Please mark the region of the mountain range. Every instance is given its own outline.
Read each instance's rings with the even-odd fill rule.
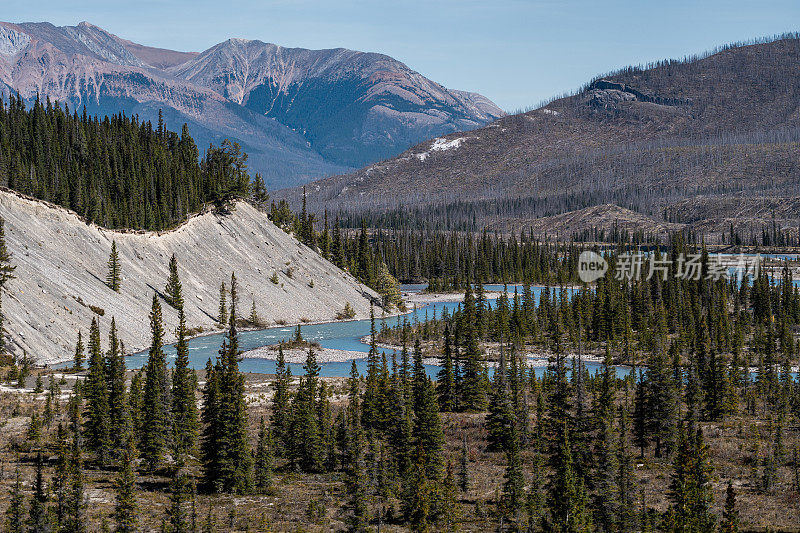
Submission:
[[[26,99],[50,97],[75,109],[84,105],[90,114],[104,115],[122,112],[155,122],[160,109],[168,128],[179,130],[185,122],[201,149],[227,138],[238,141],[250,155],[250,170],[261,172],[269,187],[290,186],[322,176],[341,173],[394,155],[427,138],[478,128],[505,114],[494,103],[479,94],[447,89],[387,55],[342,49],[316,50],[283,47],[255,40],[230,39],[199,53],[161,49],[130,42],[89,23],[60,27],[47,23],[0,23],[0,92],[16,91]]]
[[[800,216],[787,206],[796,206],[800,186],[800,34],[791,34],[756,42],[725,46],[703,55],[624,69],[593,79],[575,93],[528,112],[502,118],[482,128],[427,140],[395,157],[346,174],[315,181],[306,188],[309,208],[384,216],[401,211],[425,222],[446,223],[453,229],[490,226],[501,230],[529,228],[535,219],[604,206],[616,206],[653,219],[652,227],[669,228],[671,223],[717,233],[730,230],[731,223],[746,232],[773,222],[796,233]],[[603,208],[581,211],[581,216],[557,220],[569,236],[564,220],[578,220],[591,225],[586,216],[603,214],[605,220],[621,210]],[[298,206],[302,189],[277,192]]]

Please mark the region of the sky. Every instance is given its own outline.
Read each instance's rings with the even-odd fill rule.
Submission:
[[[4,0],[0,19],[9,22],[47,21],[60,26],[88,21],[122,37],[151,46],[199,52],[231,37],[263,40],[285,46],[319,49],[340,47],[388,54],[446,87],[483,93],[507,112],[532,107],[549,98],[575,90],[595,76],[628,65],[636,65],[667,58],[678,58],[712,49],[718,45],[800,30],[800,0],[673,0],[669,1],[593,0],[391,0],[136,0],[121,2],[110,0]]]

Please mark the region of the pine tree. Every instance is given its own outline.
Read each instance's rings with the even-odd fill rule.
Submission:
[[[270,489],[272,482],[273,454],[273,446],[271,429],[267,428],[262,416],[260,421],[257,446],[255,455],[254,468],[255,487],[259,492],[264,493]]]
[[[493,451],[507,451],[511,444],[511,436],[515,429],[515,423],[506,380],[507,372],[504,349],[501,344],[501,351],[499,368],[495,371],[489,406],[489,410],[486,419],[488,434],[489,449]]]
[[[179,276],[177,259],[173,252],[169,262],[169,275],[165,290],[166,300],[169,305],[178,310],[182,310],[184,304],[184,300],[182,294],[182,287]]]
[[[15,481],[10,491],[10,501],[8,509],[6,511],[6,531],[10,533],[25,533],[24,506],[24,495],[22,491],[21,475],[17,467]]]
[[[591,522],[587,506],[587,496],[583,481],[575,474],[567,426],[565,422],[561,431],[557,451],[552,458],[553,475],[548,492],[548,505],[550,513],[550,519],[548,525],[553,531],[566,532],[588,531],[592,529]]]
[[[719,531],[723,533],[735,533],[738,531],[739,521],[738,512],[736,509],[736,495],[731,481],[729,480],[726,491],[726,498]]]
[[[107,274],[106,283],[109,288],[116,292],[119,292],[121,287],[121,271],[120,260],[115,239],[112,243],[111,250],[107,266]]]
[[[458,527],[458,521],[460,517],[460,511],[458,501],[458,491],[452,463],[448,461],[444,481],[443,481],[440,505],[441,511],[440,521],[443,531],[448,532],[456,531]]]
[[[306,374],[301,378],[298,390],[292,402],[292,434],[294,441],[291,447],[294,460],[304,472],[316,472],[321,471],[322,465],[323,443],[321,439],[317,410],[318,378],[320,369],[316,361],[316,357],[313,349],[309,349],[304,367]]]
[[[185,314],[182,306],[179,306],[179,325],[177,331],[176,358],[172,378],[172,417],[173,449],[177,458],[192,452],[196,446],[198,425],[198,414],[195,393],[195,380],[189,365],[188,344],[186,334]]]
[[[203,470],[203,478],[208,490],[221,491],[217,477],[219,469],[221,451],[219,447],[221,425],[220,418],[220,389],[218,372],[221,370],[218,362],[215,366],[209,358],[206,364],[205,371],[206,383],[202,392],[202,403],[201,418],[202,424],[201,455]]]
[[[478,345],[478,338],[475,326],[477,322],[475,300],[470,283],[468,279],[461,320],[464,342],[464,356],[465,360],[461,394],[464,408],[469,411],[482,411],[486,405],[486,398],[485,375]]]
[[[456,394],[455,371],[453,363],[451,340],[449,326],[445,325],[444,338],[443,356],[440,362],[441,369],[438,374],[437,379],[437,385],[438,401],[442,412],[451,412],[455,410],[456,406]]]
[[[83,371],[83,363],[85,355],[84,350],[85,349],[82,338],[82,334],[79,329],[78,335],[73,362],[74,362],[73,366],[76,371]]]
[[[2,307],[2,294],[6,284],[15,277],[14,273],[16,266],[11,264],[12,256],[7,247],[5,235],[5,220],[0,216],[0,354],[4,353],[6,349],[4,324],[5,319]]]
[[[425,478],[431,480],[440,480],[442,466],[442,453],[444,446],[444,437],[434,387],[423,366],[421,351],[417,340],[415,348],[414,363],[413,390],[414,402],[413,400],[414,413],[412,441],[419,451]]]
[[[173,468],[172,479],[170,485],[170,505],[167,510],[167,531],[170,533],[189,533],[188,513],[185,508],[187,500],[187,495],[190,491],[189,486],[189,475],[179,462],[177,466]]]
[[[216,382],[218,398],[209,405],[204,405],[204,411],[211,409],[212,413],[206,413],[203,418],[216,428],[211,427],[207,436],[212,437],[204,443],[206,454],[204,461],[204,470],[207,484],[215,490],[225,492],[242,494],[248,491],[252,482],[252,456],[249,450],[247,432],[247,415],[244,386],[244,378],[239,371],[238,364],[240,354],[236,321],[237,286],[236,277],[231,275],[231,302],[228,332],[221,348],[218,363],[213,373],[213,378]],[[209,448],[217,449],[209,456]]]
[[[5,233],[5,220],[0,216],[0,290],[4,289],[7,282],[15,278],[14,272],[17,266],[11,264],[12,256],[7,247]]]
[[[85,387],[85,395],[87,403],[87,416],[86,431],[88,448],[96,453],[99,461],[103,465],[109,456],[111,444],[111,420],[107,384],[108,377],[106,371],[105,360],[101,349],[99,325],[96,318],[92,321],[88,346],[89,354],[89,369]]]
[[[223,281],[220,286],[219,297],[219,304],[217,321],[223,328],[227,323],[228,319],[227,298],[227,294],[225,282]]]
[[[138,514],[138,507],[136,499],[136,475],[134,470],[135,450],[134,445],[129,433],[128,445],[122,453],[119,470],[115,484],[115,499],[114,518],[117,532],[124,533],[131,533],[137,530]]]
[[[271,419],[272,436],[281,453],[275,455],[286,455],[285,451],[288,447],[289,439],[290,407],[289,402],[290,398],[289,387],[291,379],[291,370],[286,367],[284,354],[282,345],[279,345],[276,367],[276,371],[275,392],[273,396]]]
[[[73,397],[70,407],[70,430],[72,437],[72,442],[61,451],[65,454],[60,461],[64,464],[63,476],[64,480],[63,518],[59,522],[62,530],[78,533],[83,533],[87,531],[87,525],[85,489],[85,483],[83,471],[82,446],[80,429],[81,425],[81,416],[77,398]]]
[[[161,305],[154,294],[150,316],[151,336],[151,344],[145,369],[143,400],[142,440],[141,445],[142,457],[150,469],[154,470],[161,461],[164,450],[167,444],[168,416],[168,384],[166,358],[163,349],[163,338],[164,334]]]
[[[108,382],[110,439],[114,457],[120,457],[129,444],[128,437],[132,432],[128,400],[125,387],[125,373],[124,348],[118,338],[115,319],[112,318],[109,336],[109,349],[106,355],[106,378]]]
[[[53,529],[49,515],[46,506],[48,498],[44,477],[44,467],[41,452],[37,453],[36,468],[36,475],[34,487],[34,493],[31,499],[28,521],[27,525],[29,533],[51,533]]]

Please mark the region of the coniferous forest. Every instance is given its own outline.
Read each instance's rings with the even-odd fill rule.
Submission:
[[[236,144],[226,141],[220,147],[210,146],[201,159],[198,149],[184,124],[180,135],[167,129],[162,120],[156,125],[122,114],[100,119],[60,105],[38,99],[27,109],[22,98],[12,94],[5,100],[0,98],[0,186],[71,209],[91,222],[110,228],[161,230],[175,226],[208,203],[218,204],[247,193],[249,182],[246,164],[247,157]]]

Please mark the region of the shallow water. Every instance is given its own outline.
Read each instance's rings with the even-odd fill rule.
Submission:
[[[366,356],[370,346],[360,340],[370,334],[370,320],[365,320],[301,325],[303,339],[316,342],[325,348],[362,352],[365,358],[356,359],[356,365],[362,376],[366,371]],[[260,330],[239,332],[240,349],[244,351],[275,344],[293,338],[295,326],[282,326]],[[214,360],[222,343],[224,334],[218,333],[189,340],[189,365],[195,369],[203,369],[208,359]],[[400,317],[376,318],[376,328],[380,329],[384,321],[390,326],[396,325],[398,320],[423,321],[426,317],[440,316],[445,307],[450,314],[459,306],[460,302],[443,302],[423,306]],[[274,360],[246,358],[240,361],[239,367],[242,372],[265,373],[275,373],[276,364]],[[320,363],[320,376],[341,377],[349,376],[352,361]],[[130,369],[139,369],[147,363],[147,351],[126,357],[126,366]],[[401,285],[402,292],[418,292],[424,289],[425,284]],[[174,344],[163,347],[169,364],[174,363],[175,353]],[[304,374],[301,364],[287,364],[295,376]],[[435,365],[426,365],[427,374],[434,379],[440,368]],[[531,287],[537,303],[545,287]],[[485,285],[486,291],[502,291],[503,285]],[[588,370],[592,373],[601,366],[597,363],[586,363]],[[392,350],[384,350],[391,366]],[[627,374],[627,369],[621,368],[617,371],[620,376]],[[513,298],[514,286],[509,285],[509,297]],[[534,370],[539,375],[544,372],[544,368],[538,367]],[[486,301],[492,307],[496,305],[496,299]],[[64,363],[58,366],[67,367],[72,363]],[[557,295],[559,288],[550,288]]]

